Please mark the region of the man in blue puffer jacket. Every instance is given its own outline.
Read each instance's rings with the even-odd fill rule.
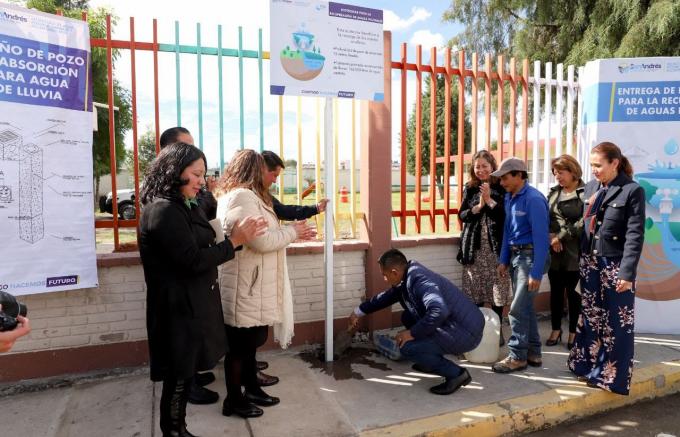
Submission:
[[[350,316],[350,326],[356,327],[361,316],[389,307],[398,302],[404,309],[402,321],[407,329],[399,333],[396,338],[402,357],[415,363],[414,368],[443,376],[446,381],[429,389],[433,394],[449,395],[472,380],[468,371],[443,356],[447,354],[461,354],[475,348],[481,341],[484,325],[484,318],[481,312],[473,302],[449,280],[414,261],[408,261],[403,253],[393,248],[384,253],[378,261],[385,279],[390,284],[391,288],[362,303]]]

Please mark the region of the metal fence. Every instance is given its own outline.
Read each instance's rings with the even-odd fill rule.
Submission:
[[[551,63],[534,62],[531,76],[528,59],[519,61],[498,56],[493,63],[490,55],[485,55],[482,62],[475,52],[469,58],[463,50],[456,53],[456,66],[452,65],[453,53],[450,48],[444,49],[444,65],[438,65],[436,48],[430,48],[430,63],[423,63],[421,45],[417,46],[415,63],[407,59],[408,47],[405,43],[401,45],[400,59],[391,61],[392,71],[399,72],[399,81],[393,81],[393,91],[402,93],[391,111],[399,111],[400,163],[400,191],[392,212],[396,234],[424,233],[423,218],[428,219],[431,232],[448,232],[458,224],[457,217],[466,171],[475,152],[482,148],[490,150],[499,161],[508,156],[518,156],[528,161],[531,184],[547,191],[550,181],[550,159],[563,153],[575,154],[584,163],[583,149],[576,142],[575,125],[581,114],[581,101],[574,66],[568,66],[565,81],[563,64],[558,64],[554,76]],[[115,123],[113,102],[113,70],[112,53],[113,49],[129,51],[130,63],[132,118],[132,150],[133,154],[136,219],[124,221],[118,217],[117,202],[113,201],[113,218],[96,220],[95,228],[113,228],[114,250],[120,250],[119,228],[138,228],[139,207],[138,118],[136,52],[150,52],[153,57],[153,71],[142,74],[152,74],[154,87],[154,124],[157,152],[159,148],[160,125],[158,53],[173,53],[175,57],[175,88],[177,125],[182,125],[182,96],[180,54],[195,55],[197,77],[198,145],[202,146],[204,137],[203,88],[204,56],[216,57],[219,80],[218,88],[219,116],[219,164],[222,169],[225,163],[224,88],[221,80],[225,57],[238,60],[239,135],[241,148],[245,147],[244,134],[244,62],[256,62],[258,71],[259,149],[265,145],[263,67],[270,54],[262,49],[262,30],[258,31],[257,50],[244,48],[244,33],[238,28],[238,48],[222,47],[223,26],[217,25],[217,48],[201,44],[204,29],[197,22],[195,45],[180,43],[180,24],[175,22],[175,43],[158,42],[157,21],[152,20],[152,41],[136,41],[135,36],[135,18],[129,18],[129,39],[112,39],[111,16],[106,19],[106,38],[91,38],[91,47],[106,50],[108,82],[108,101],[112,192],[116,193]],[[421,166],[423,129],[429,129],[430,138],[436,138],[436,111],[443,111],[446,121],[455,116],[458,132],[464,132],[455,138],[457,154],[452,153],[450,123],[444,125],[444,154],[438,157],[436,140],[430,143],[429,181],[423,185]],[[301,204],[303,193],[303,171],[302,98],[278,97],[278,152],[284,160],[284,99],[296,99],[297,163],[296,201]],[[350,169],[349,206],[344,214],[336,211],[335,223],[344,218],[349,218],[351,238],[355,236],[358,217],[356,191],[356,105],[351,101],[351,139],[346,146],[351,149]],[[415,113],[415,188],[410,194],[407,185],[407,123],[410,109]],[[315,157],[315,195],[317,202],[324,196],[320,187],[322,162],[321,145],[322,130],[320,102],[315,103],[316,132]],[[422,108],[423,81],[428,80],[435,89],[437,77],[444,78],[445,96],[441,102],[433,92],[429,108]],[[340,117],[335,117],[334,136],[336,155],[323,161],[332,163],[337,181]],[[415,74],[415,103],[413,109],[407,106],[408,77]],[[430,110],[431,126],[421,126],[422,110]],[[438,196],[436,168],[443,165],[443,182],[438,185],[443,192]],[[451,90],[457,86],[458,104],[454,109],[451,103]],[[465,150],[465,123],[470,125],[469,150]],[[454,178],[445,162],[455,165]],[[283,199],[285,187],[280,183],[279,194]],[[408,220],[413,220],[413,230],[407,227]],[[443,225],[437,225],[437,217],[443,218]],[[529,114],[530,100],[533,107],[531,120]]]
[[[175,43],[162,43],[158,41],[158,24],[156,19],[152,20],[153,34],[152,41],[139,41],[135,39],[135,17],[129,17],[129,39],[113,39],[111,16],[106,17],[106,38],[91,38],[91,48],[106,50],[108,82],[108,101],[106,105],[109,115],[110,156],[111,168],[111,193],[117,192],[116,176],[119,164],[115,155],[115,118],[113,102],[113,50],[129,51],[130,61],[132,124],[132,154],[134,163],[135,219],[125,220],[119,218],[115,193],[113,204],[113,217],[109,219],[96,219],[95,228],[113,228],[114,251],[121,250],[119,232],[120,228],[138,228],[140,176],[139,172],[137,79],[139,74],[136,56],[138,52],[151,52],[153,59],[153,70],[140,72],[153,76],[154,112],[154,125],[157,154],[159,150],[160,125],[159,90],[159,53],[175,53],[175,92],[177,125],[182,125],[183,110],[181,72],[187,64],[180,65],[180,55],[185,54],[195,55],[197,76],[198,146],[202,148],[204,136],[203,58],[208,56],[217,58],[219,121],[219,167],[225,168],[225,149],[224,104],[226,97],[222,77],[226,57],[236,59],[238,63],[239,132],[240,148],[245,148],[245,123],[244,104],[247,97],[244,91],[244,62],[256,62],[258,70],[259,128],[259,150],[263,150],[265,144],[264,121],[264,104],[263,63],[269,59],[269,52],[262,50],[262,30],[258,29],[257,50],[244,48],[244,34],[241,27],[238,28],[238,48],[222,47],[223,31],[221,24],[216,27],[217,47],[211,47],[200,44],[204,33],[200,23],[196,24],[196,45],[181,44],[180,39],[180,23],[175,21]],[[295,98],[278,96],[278,153],[284,159],[288,158],[284,154],[284,100],[296,99],[297,161],[297,202],[302,203],[304,191],[314,191],[316,203],[324,197],[321,185],[321,169],[325,162],[331,163],[336,175],[339,167],[337,151],[339,147],[338,122],[339,117],[335,116],[334,137],[336,155],[322,161],[320,142],[322,128],[320,122],[323,116],[318,101],[316,105],[316,144],[314,149],[303,147],[302,124],[302,97]],[[342,219],[348,219],[349,227],[348,236],[355,237],[357,224],[356,169],[356,105],[351,101],[351,108],[344,109],[351,114],[351,140],[345,146],[351,151],[350,170],[349,205],[347,214],[336,210],[335,225]],[[314,154],[315,166],[315,187],[303,187],[303,149]],[[285,187],[279,182],[279,194],[283,200]],[[317,227],[320,231],[324,221],[317,219]],[[338,113],[338,104],[336,100],[334,112]],[[86,21],[87,15],[83,14],[82,19]],[[309,102],[313,98],[304,98]]]
[[[423,232],[422,218],[428,219],[431,232],[436,232],[439,225],[446,232],[458,224],[457,217],[467,170],[471,164],[471,158],[480,149],[490,150],[498,161],[509,156],[517,156],[527,160],[531,183],[546,193],[551,181],[550,162],[552,158],[567,153],[583,158],[581,147],[576,144],[575,122],[581,115],[581,101],[574,66],[568,66],[566,81],[564,77],[564,66],[559,64],[553,77],[552,62],[542,65],[540,61],[533,62],[533,76],[529,71],[529,60],[525,59],[520,63],[514,58],[497,57],[494,64],[490,55],[485,55],[482,64],[476,52],[468,58],[464,51],[457,51],[455,66],[452,65],[452,49],[444,49],[444,65],[437,65],[437,48],[430,48],[430,63],[423,63],[421,45],[415,47],[415,62],[407,60],[408,46],[404,42],[401,46],[400,59],[391,61],[392,70],[399,72],[400,98],[396,110],[400,111],[401,182],[399,204],[391,213],[399,222],[399,234],[413,233],[407,226],[409,219],[413,219],[416,233]],[[456,153],[451,142],[451,123],[444,123],[444,155],[437,157],[437,143],[431,140],[429,147],[429,182],[427,190],[423,192],[421,162],[423,129],[429,129],[429,139],[437,139],[436,113],[443,111],[445,120],[457,120]],[[416,186],[412,194],[407,192],[406,182],[408,145],[408,118],[415,115],[415,158]],[[429,108],[422,108],[423,81],[430,80],[430,90],[436,87],[437,77],[444,77],[444,100],[439,102],[436,93],[431,93]],[[407,105],[408,78],[415,73],[415,102],[412,115]],[[443,193],[438,196],[436,170],[438,165],[443,165]],[[465,151],[465,122],[470,124],[470,149]],[[422,126],[422,112],[430,110],[430,126]],[[458,105],[453,109],[451,93],[453,87],[457,88]],[[445,163],[454,163],[455,177],[450,174],[450,166]],[[529,116],[530,98],[533,106],[533,115]],[[437,217],[443,217],[443,224],[437,225]]]

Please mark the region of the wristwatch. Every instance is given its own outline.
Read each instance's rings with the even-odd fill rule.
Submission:
[[[492,199],[486,204],[492,209],[496,207],[495,206],[497,205],[497,202]]]

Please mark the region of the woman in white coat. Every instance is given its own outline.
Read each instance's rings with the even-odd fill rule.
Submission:
[[[273,406],[280,400],[265,393],[257,383],[255,354],[258,347],[266,342],[269,326],[274,325],[275,339],[285,348],[290,344],[293,333],[293,313],[292,294],[287,273],[285,249],[292,241],[311,237],[315,233],[303,222],[296,222],[291,225],[281,225],[272,207],[272,199],[263,182],[264,160],[258,152],[246,149],[237,152],[226,168],[223,176],[218,185],[218,204],[217,215],[222,221],[226,234],[229,235],[233,225],[248,216],[259,215],[265,217],[269,228],[263,235],[252,240],[236,253],[234,262],[223,265],[220,271],[220,285],[228,351],[224,364],[227,395],[223,405],[223,414],[228,416],[235,414],[245,418],[261,416],[264,412],[258,406]]]

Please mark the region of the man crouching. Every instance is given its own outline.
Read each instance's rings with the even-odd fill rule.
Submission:
[[[354,329],[358,324],[359,317],[389,307],[398,302],[403,306],[402,322],[407,329],[399,332],[396,339],[402,357],[414,363],[414,370],[441,375],[446,379],[443,383],[430,388],[431,393],[443,395],[451,394],[461,387],[471,382],[471,377],[468,371],[443,356],[447,354],[460,354],[472,350],[480,343],[485,322],[483,315],[474,303],[449,280],[412,260],[408,261],[403,253],[393,248],[384,253],[378,261],[385,280],[389,283],[391,287],[363,303],[350,315],[349,322]]]

